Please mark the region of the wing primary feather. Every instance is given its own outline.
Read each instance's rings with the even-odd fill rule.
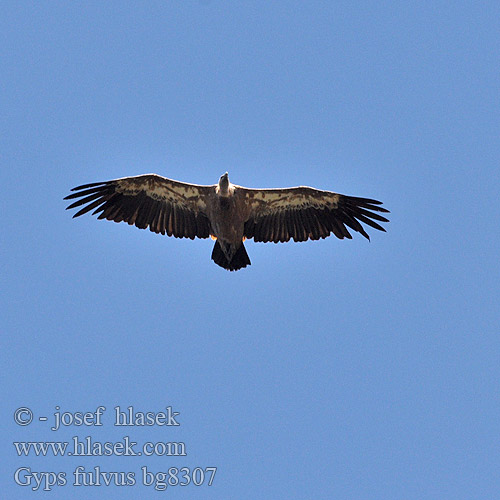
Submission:
[[[379,212],[390,213],[386,208],[379,206],[382,202],[374,200],[366,199],[358,199],[351,197],[347,197],[344,201],[345,204],[357,207],[361,207],[367,209]]]
[[[150,231],[157,233],[159,232],[158,229],[158,225],[159,219],[161,215],[161,205],[162,204],[158,203],[156,209],[156,210],[153,214],[149,225]]]
[[[70,190],[72,191],[77,191],[97,186],[102,186],[111,184],[115,181],[105,181],[103,182],[99,182],[87,184],[75,187]]]
[[[278,211],[274,214],[273,221],[273,239],[272,237],[273,242],[278,243],[280,240],[280,232],[281,228],[280,223],[280,211]]]
[[[267,222],[268,232],[264,241],[274,242],[274,236],[275,228],[274,230],[275,222],[275,212],[271,214],[266,218]]]
[[[386,232],[386,230],[381,226],[367,217],[361,214],[358,214],[357,217],[360,221],[376,229],[381,231]]]
[[[283,211],[280,216],[281,234],[280,242],[285,242],[289,241],[290,237],[289,238],[288,221],[287,212]]]
[[[210,229],[209,228],[207,224],[205,219],[206,219],[202,214],[198,213],[197,215],[196,213],[196,232],[199,237],[208,237]]]
[[[336,221],[329,220],[329,226],[334,235],[339,239],[344,239],[344,234],[341,230],[339,226],[341,225],[336,222]]]
[[[253,217],[245,222],[244,229],[244,235],[248,238],[253,238],[255,235],[255,223]]]
[[[162,234],[163,235],[165,235],[165,204],[163,203],[160,208],[158,220],[157,224],[158,232]]]
[[[123,213],[125,221],[129,224],[135,224],[135,219],[133,220],[134,215],[137,211],[138,207],[137,206],[137,202],[135,198],[131,196],[124,196],[123,201],[121,205],[121,209]]]
[[[295,220],[294,216],[295,210],[291,210],[287,211],[287,222],[290,239],[294,238],[294,241],[296,241],[295,239],[297,232],[295,225]]]
[[[308,208],[306,212],[308,218],[309,224],[309,228],[311,236],[311,239],[315,240],[319,239],[319,228],[316,221],[315,212],[313,208]]]
[[[345,238],[352,239],[352,236],[345,225],[342,221],[335,218],[336,219],[333,219],[338,228],[341,232]]]
[[[262,220],[261,233],[258,240],[264,242],[271,241],[271,229],[272,215],[268,215],[263,217]]]
[[[280,222],[279,220],[280,216],[280,212],[278,211],[273,214],[272,227],[272,235],[270,238],[274,243],[278,243],[280,238],[279,234],[280,232]]]
[[[121,208],[121,204],[114,204],[109,207],[109,209],[103,212],[102,217],[108,220],[112,221],[119,222],[123,220],[123,217],[120,218]]]
[[[280,236],[281,228],[280,219],[281,211],[277,211],[274,215],[273,220],[273,237],[272,239],[274,243],[278,243],[280,240]]]
[[[73,219],[74,218],[78,217],[94,209],[99,205],[103,203],[103,199],[98,199],[88,205],[84,207],[79,211],[73,215]]]
[[[157,201],[148,197],[150,201],[148,203],[147,208],[145,212],[145,223],[147,229],[148,227],[152,221],[153,215],[155,211],[157,203],[159,203]]]
[[[101,206],[96,209],[91,215],[95,215],[100,212],[105,211],[110,207],[115,205],[118,200],[124,196],[120,193],[116,193],[116,192],[102,198],[105,203]],[[105,218],[99,216],[98,219],[101,218]]]
[[[172,235],[177,238],[178,228],[178,208],[177,204],[173,204],[172,207]]]
[[[191,218],[189,213],[186,209],[184,212],[184,236],[190,239],[193,239],[191,235],[192,231]]]
[[[357,205],[365,204],[378,205],[382,205],[383,202],[373,199],[366,198],[346,195],[340,195],[345,199],[350,201],[354,201]]]
[[[182,208],[177,206],[176,207],[176,234],[173,235],[176,237],[182,237],[184,234],[184,212]]]
[[[356,211],[357,213],[362,214],[370,218],[372,218],[382,222],[388,222],[390,221],[386,218],[376,213],[371,212],[368,210],[358,207],[356,207],[356,209],[351,208],[352,211]]]
[[[369,236],[358,221],[354,218],[350,216],[347,212],[344,211],[340,216],[344,224],[363,235],[363,236],[369,240],[371,240]]]
[[[190,239],[194,239],[196,236],[196,216],[190,212],[186,211],[186,219],[187,235]]]
[[[307,236],[305,228],[304,219],[303,221],[301,210],[294,210],[294,217],[297,237],[295,241],[299,241],[299,242],[307,240]]]
[[[139,198],[139,196],[137,202],[138,200],[137,215],[135,221],[135,225],[142,230],[143,226],[144,210],[146,201],[143,197]]]
[[[172,236],[173,232],[173,219],[174,215],[173,214],[174,210],[174,206],[170,204],[169,209],[168,217],[166,219],[166,226],[167,234],[168,236]]]
[[[293,221],[291,215],[291,210],[284,212],[284,221],[286,233],[286,237],[285,241],[289,241],[294,233],[293,225]]]
[[[261,233],[259,237],[259,241],[265,242],[270,241],[270,237],[271,229],[270,230],[272,216],[268,215],[263,217],[261,223],[262,221],[261,228]]]
[[[102,196],[103,195],[99,192],[98,192],[85,197],[82,199],[76,201],[67,207],[66,209],[72,209],[87,203],[93,200]],[[102,200],[103,202],[106,200]]]
[[[331,231],[329,222],[324,209],[319,209],[316,213],[322,234],[321,238],[325,238],[329,236]]]
[[[258,219],[253,222],[253,229],[254,241],[259,242],[257,241],[262,241],[261,237],[260,239],[262,227],[263,218],[259,219]]]
[[[152,199],[151,201],[149,210],[146,216],[146,224],[148,224],[150,228],[152,223],[154,219],[158,212],[160,203],[157,201]]]
[[[279,211],[277,214],[277,241],[280,242],[284,242],[285,240],[285,233],[286,231],[284,219],[284,211]]]
[[[107,186],[101,186],[95,188],[77,192],[64,197],[64,200],[66,200],[78,198],[86,196],[95,193],[99,193],[103,194],[114,190]]]
[[[122,208],[123,196],[121,193],[115,193],[105,204],[102,208],[103,208],[103,212],[98,217],[98,219],[114,220],[116,216],[121,209]]]

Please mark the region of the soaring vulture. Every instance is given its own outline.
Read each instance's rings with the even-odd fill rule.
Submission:
[[[246,238],[252,238],[257,242],[278,242],[316,240],[327,237],[332,233],[339,239],[352,238],[348,228],[362,234],[365,238],[370,239],[360,222],[378,230],[385,231],[377,222],[389,222],[379,212],[388,213],[386,209],[381,207],[381,202],[372,199],[349,196],[307,187],[298,187],[278,189],[253,189],[234,185],[230,182],[226,171],[220,178],[218,184],[208,186],[184,183],[153,174],[148,174],[83,185],[74,188],[75,193],[68,195],[65,199],[77,199],[67,209],[83,206],[73,217],[77,217],[94,209],[93,215],[99,214],[98,218],[119,222],[123,221],[142,229],[149,227],[151,231],[180,238],[211,238],[216,239],[211,258],[218,265],[230,271],[238,270],[251,264],[243,243]]]

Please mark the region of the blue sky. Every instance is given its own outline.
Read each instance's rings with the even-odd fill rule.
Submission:
[[[46,498],[84,498],[297,499],[493,499],[499,492],[500,351],[498,189],[500,184],[499,11],[498,2],[187,1],[137,2],[4,2],[2,6],[1,111],[2,300],[1,305],[2,407],[2,490],[7,498],[30,498],[37,493],[14,483],[14,472],[22,466],[38,472],[66,472],[68,485],[54,486]],[[230,274],[209,261],[213,242],[172,239],[86,216],[73,221],[62,199],[75,185],[151,172],[187,182],[213,184],[226,169],[234,183],[254,188],[305,185],[382,200],[391,211],[387,234],[371,231],[371,243],[356,235],[352,241],[329,240],[292,244],[246,244],[253,266]],[[187,457],[18,457],[13,441],[70,441],[73,436],[101,441],[185,442]],[[213,486],[170,487],[162,493],[140,484],[142,466],[156,473],[175,467],[218,467]],[[114,427],[114,406],[146,412],[179,411],[179,427]],[[74,487],[72,473],[79,465],[91,470],[135,472],[138,485],[125,487]],[[92,412],[105,405],[103,427],[66,427],[55,432],[37,418],[57,411]],[[35,419],[29,426],[16,425],[12,416],[18,407],[30,407]]]

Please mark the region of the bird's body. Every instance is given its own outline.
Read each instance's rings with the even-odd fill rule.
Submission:
[[[244,225],[248,215],[248,205],[245,197],[242,192],[229,183],[227,173],[222,176],[216,189],[207,196],[207,215],[211,222],[211,226],[213,231],[213,236],[217,240],[212,257],[218,252],[217,245],[218,244],[228,263],[232,262],[234,256],[243,244],[244,234]]]
[[[73,189],[76,193],[69,195],[65,199],[80,198],[67,208],[74,208],[84,205],[73,217],[77,217],[93,209],[95,214],[100,213],[98,218],[133,224],[142,229],[149,227],[151,231],[176,237],[205,238],[212,236],[216,241],[211,258],[219,265],[229,270],[237,270],[251,264],[242,241],[250,237],[257,241],[282,242],[324,238],[333,233],[339,238],[352,238],[346,226],[369,238],[359,221],[379,230],[385,230],[373,220],[388,222],[386,218],[374,212],[387,212],[377,200],[347,196],[306,187],[278,189],[252,189],[230,184],[227,171],[214,186],[204,186],[179,182],[153,174],[149,174],[84,185]]]

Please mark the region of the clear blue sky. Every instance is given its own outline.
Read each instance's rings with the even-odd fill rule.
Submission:
[[[498,2],[186,1],[3,2],[0,28],[2,261],[1,310],[2,404],[2,496],[11,499],[31,498],[36,493],[14,483],[14,471],[23,466],[37,472],[66,472],[68,485],[54,487],[45,498],[298,499],[492,499],[500,492],[500,346],[499,279],[500,93],[499,57],[500,9]],[[246,244],[253,266],[231,274],[210,262],[211,240],[177,240],[86,216],[73,221],[62,199],[75,185],[151,172],[187,182],[212,185],[226,169],[234,183],[251,187],[310,186],[382,200],[391,211],[387,234],[371,231],[371,243],[357,235],[352,241],[328,240],[296,244]],[[100,441],[185,442],[187,457],[17,457],[13,441],[69,441],[74,435]],[[79,465],[91,470],[135,472],[139,484],[142,465],[156,473],[172,467],[218,467],[213,486],[170,487],[165,493],[149,487],[74,487],[72,472]],[[114,406],[145,411],[178,410],[180,427],[113,427]],[[37,418],[61,411],[95,411],[99,405],[107,407],[103,427],[66,427],[55,432]],[[25,428],[14,424],[13,412],[23,405],[33,410],[35,421]]]

